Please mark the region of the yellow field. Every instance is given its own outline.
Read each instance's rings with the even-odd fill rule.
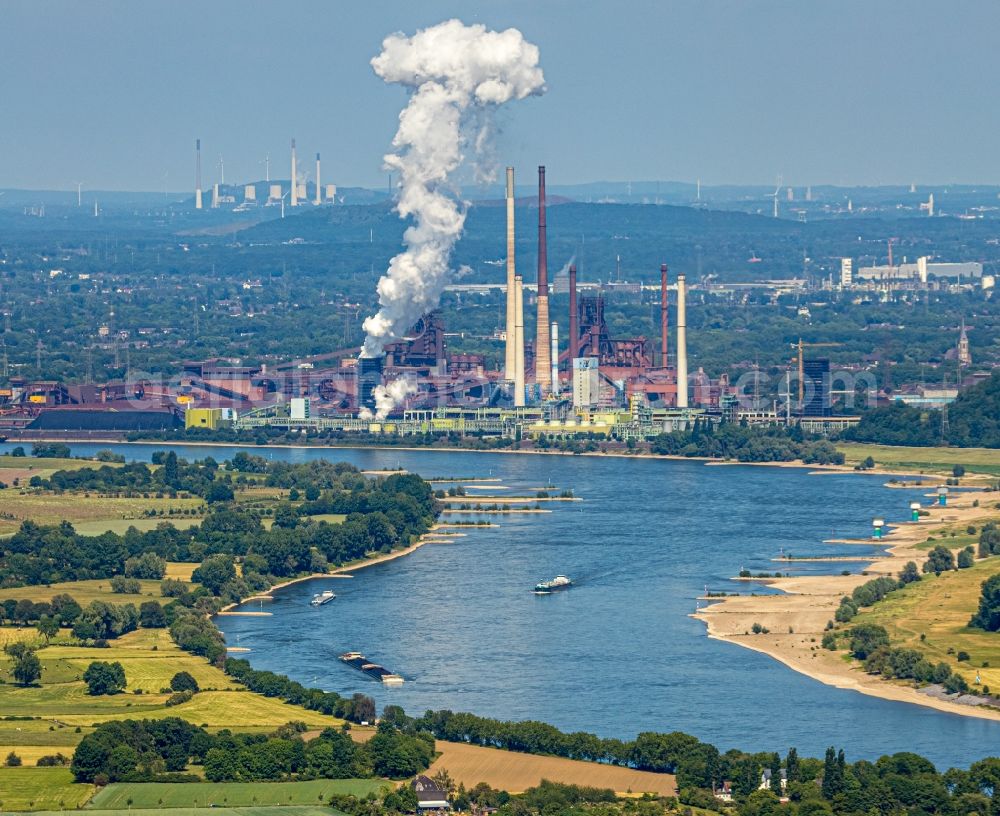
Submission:
[[[109,649],[98,651],[92,648],[53,645],[38,653],[44,662],[58,661],[77,670],[81,676],[91,661],[97,659],[120,662],[125,670],[129,693],[141,688],[144,693],[159,693],[162,688],[169,687],[170,679],[179,671],[186,671],[194,677],[202,689],[223,689],[240,688],[224,672],[202,659],[179,650],[165,629],[142,629],[129,633],[114,641]]]
[[[292,721],[301,721],[313,727],[338,727],[343,721],[336,718],[292,706],[274,698],[268,698],[245,691],[219,691],[198,693],[187,703],[169,708],[163,707],[144,711],[140,717],[128,710],[123,710],[96,718],[87,714],[77,714],[59,717],[70,725],[86,725],[94,722],[135,718],[158,719],[175,716],[196,724],[211,727],[226,727],[238,730],[245,725],[276,727]],[[156,699],[161,700],[166,696],[155,695]]]
[[[962,465],[969,473],[976,472],[1000,475],[1000,450],[983,448],[908,447],[839,442],[835,445],[845,456],[846,464],[856,464],[871,456],[880,468],[936,472],[950,475],[954,465]]]
[[[455,781],[470,787],[480,782],[486,782],[494,787],[514,793],[537,785],[544,779],[556,782],[612,789],[621,794],[650,792],[665,795],[676,795],[676,778],[672,775],[640,771],[622,767],[551,757],[531,755],[458,743],[437,741],[437,749],[440,755],[427,773],[431,776],[445,768]]]
[[[22,767],[35,766],[39,758],[60,753],[64,756],[71,758],[74,748],[66,746],[25,746],[12,744],[8,745],[0,743],[0,761],[4,760],[12,750],[22,761]]]
[[[978,607],[982,581],[1000,571],[1000,556],[977,561],[972,568],[944,573],[937,578],[931,574],[899,591],[853,619],[852,624],[875,623],[884,626],[888,632],[893,646],[910,648],[920,651],[932,662],[946,662],[972,686],[978,670],[983,685],[988,685],[995,692],[1000,690],[1000,636],[967,627],[968,621]],[[957,662],[958,651],[965,651],[971,656],[968,662]]]
[[[190,582],[193,571],[199,566],[197,563],[183,562],[168,562],[164,578],[172,579]]]

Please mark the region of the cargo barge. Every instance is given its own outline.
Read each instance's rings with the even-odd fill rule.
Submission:
[[[387,685],[400,685],[405,681],[402,676],[391,672],[382,666],[371,662],[362,654],[358,652],[350,652],[341,654],[339,659],[345,663],[359,670],[370,677]]]
[[[545,581],[537,584],[532,591],[536,594],[549,594],[571,588],[573,584],[572,580],[562,574],[550,581]]]

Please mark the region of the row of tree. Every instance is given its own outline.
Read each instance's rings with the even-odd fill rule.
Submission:
[[[781,426],[755,426],[726,423],[716,426],[711,423],[696,422],[692,430],[661,434],[650,440],[650,449],[653,454],[731,459],[743,462],[801,461],[816,464],[843,464],[845,458],[830,442],[820,439],[807,439],[798,428],[787,429]]]
[[[77,782],[102,784],[127,781],[200,781],[200,775],[183,775],[190,764],[203,766],[204,778],[213,782],[239,781],[250,782],[373,777],[406,778],[426,769],[434,757],[434,741],[430,734],[399,730],[386,721],[380,726],[376,735],[365,743],[357,743],[343,730],[326,729],[313,739],[303,739],[304,724],[291,723],[270,734],[235,733],[227,729],[214,735],[180,718],[169,717],[157,720],[127,720],[102,724],[81,740],[72,757],[71,770]]]

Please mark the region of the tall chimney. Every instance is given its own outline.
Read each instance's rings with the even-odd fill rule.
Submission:
[[[514,386],[514,406],[519,407],[525,406],[525,363],[524,340],[523,309],[523,281],[521,275],[516,275],[514,284],[515,302],[515,349]]]
[[[686,340],[686,276],[681,272],[677,277],[677,393],[676,408],[688,408],[688,374]]]
[[[577,292],[577,270],[575,265],[571,264],[569,270],[569,331],[568,346],[570,359],[568,368],[572,373],[573,360],[579,356],[579,338]]]
[[[537,311],[535,369],[535,380],[544,396],[551,388],[552,382],[551,377],[549,301],[547,274],[547,246],[546,223],[545,182],[545,166],[538,166],[538,260],[537,283]]]
[[[661,264],[660,270],[661,276],[661,366],[665,368],[668,364],[668,305],[667,274],[668,268],[666,264]]]
[[[554,396],[558,396],[560,390],[559,375],[559,354],[558,323],[551,323],[551,379],[552,381],[551,392]]]
[[[514,187],[514,167],[506,167],[507,253],[506,267],[507,271],[506,286],[506,337],[504,379],[508,381],[513,381],[516,364],[516,336],[515,253],[515,243],[514,206],[515,202]]]
[[[290,207],[297,207],[297,200],[298,188],[297,183],[296,150],[296,143],[294,137],[291,141],[291,180],[290,203]]]
[[[202,195],[201,172],[201,148],[200,137],[196,141],[196,179],[195,202],[195,206],[198,210],[202,209]]]
[[[314,204],[319,207],[322,203],[321,188],[321,164],[320,153],[316,152],[316,167],[315,190],[315,195]]]

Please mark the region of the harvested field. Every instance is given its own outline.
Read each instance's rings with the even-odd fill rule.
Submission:
[[[437,749],[441,755],[432,765],[428,776],[445,768],[454,780],[470,788],[480,782],[511,792],[521,792],[540,783],[544,779],[562,783],[614,789],[619,794],[648,792],[663,795],[676,795],[676,781],[673,775],[639,771],[621,767],[554,757],[538,756],[451,742],[437,741]]]

